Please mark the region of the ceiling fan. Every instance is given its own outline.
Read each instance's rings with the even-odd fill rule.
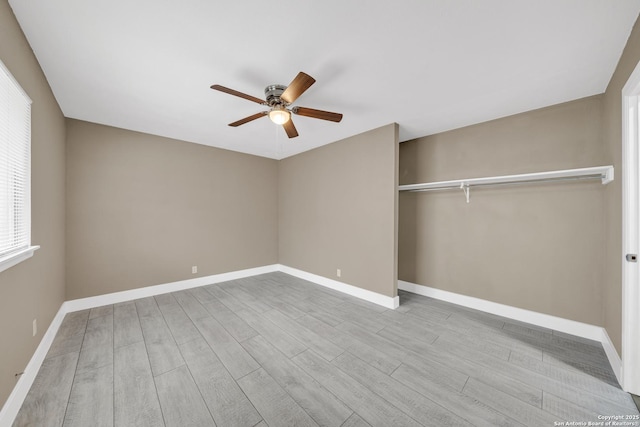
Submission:
[[[268,106],[270,110],[257,113],[229,124],[229,126],[236,127],[252,121],[262,117],[267,116],[275,123],[283,126],[289,138],[297,137],[298,133],[291,118],[291,113],[308,117],[336,122],[342,121],[342,114],[303,107],[296,106],[290,107],[309,87],[315,83],[315,79],[303,72],[299,72],[298,74],[288,86],[278,85],[269,85],[264,89],[266,101],[217,84],[212,85],[211,89],[217,90],[232,95],[252,101],[262,105]]]

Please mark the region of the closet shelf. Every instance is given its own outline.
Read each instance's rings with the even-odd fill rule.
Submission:
[[[474,186],[502,185],[571,180],[586,179],[600,179],[603,185],[613,181],[614,177],[614,166],[604,166],[574,169],[532,173],[478,178],[462,179],[425,183],[402,185],[398,187],[399,191],[409,191],[414,192],[438,190],[453,189],[462,189],[465,193],[468,203],[469,199],[469,189]]]

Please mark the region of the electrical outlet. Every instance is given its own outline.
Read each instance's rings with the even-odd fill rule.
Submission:
[[[341,269],[337,269],[337,277],[341,277]]]
[[[37,333],[37,319],[34,319],[32,323],[32,336],[35,337]]]
[[[197,273],[198,267],[196,266],[192,266],[192,274],[196,274]]]

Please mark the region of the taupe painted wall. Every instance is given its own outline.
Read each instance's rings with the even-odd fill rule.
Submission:
[[[392,124],[279,161],[279,259],[282,264],[392,297],[397,294],[396,235],[398,134],[397,125]],[[335,275],[338,268],[343,272],[340,278]]]
[[[424,193],[404,193],[400,194],[399,279],[535,311],[597,325],[603,325],[601,285],[605,266],[605,187],[598,183],[581,182],[472,189],[470,204],[466,203],[462,190]],[[599,95],[410,141],[400,145],[400,184],[599,166],[605,163],[601,133],[602,99]]]
[[[640,23],[636,21],[620,60],[604,95],[603,141],[605,146],[606,161],[616,167],[618,179],[605,190],[605,201],[607,208],[606,272],[603,284],[604,325],[611,339],[620,354],[621,350],[621,341],[622,273],[622,187],[621,183],[622,147],[622,106],[621,91],[626,82],[640,60]]]
[[[4,403],[17,381],[13,374],[23,371],[53,318],[64,300],[65,292],[65,182],[65,125],[63,116],[36,59],[33,54],[6,0],[0,0],[0,58],[32,100],[32,243],[41,247],[32,258],[0,273],[0,408]],[[32,319],[38,320],[38,334],[32,338]]]
[[[67,119],[67,299],[74,299],[277,263],[277,162],[273,160],[85,122]],[[191,275],[192,265],[198,266],[198,274]]]

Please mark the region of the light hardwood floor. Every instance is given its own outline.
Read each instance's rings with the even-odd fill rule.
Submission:
[[[599,421],[599,416],[639,416],[631,397],[619,388],[600,344],[401,291],[399,309],[388,310],[281,273],[269,274],[67,314],[16,420],[14,426],[318,426],[554,426],[554,422]]]

